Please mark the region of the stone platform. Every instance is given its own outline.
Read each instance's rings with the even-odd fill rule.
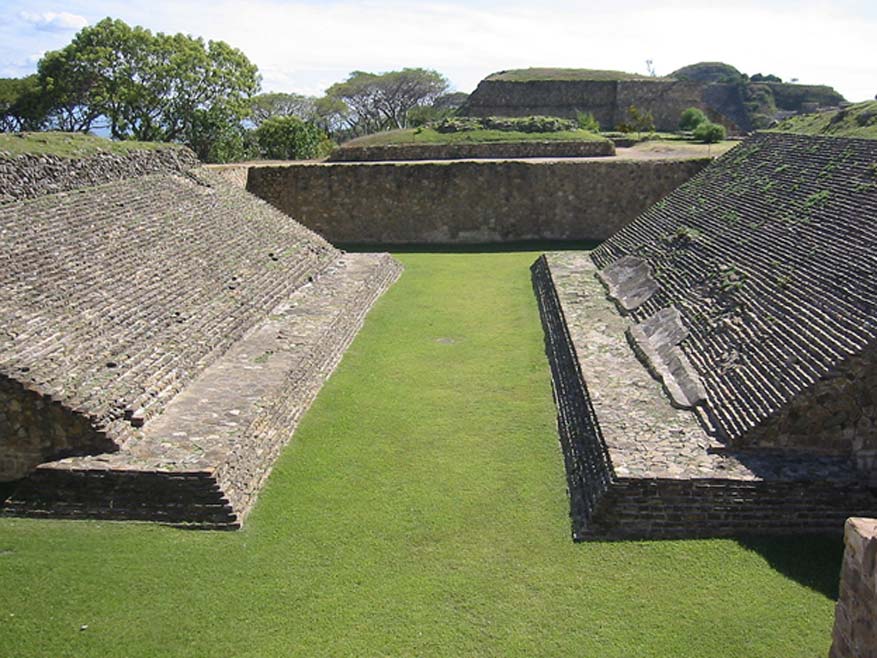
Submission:
[[[630,323],[608,299],[587,251],[544,254],[532,267],[534,285],[541,311],[558,415],[558,427],[568,478],[574,539],[578,540],[725,536],[744,533],[785,534],[840,533],[846,517],[877,515],[877,496],[857,478],[854,464],[846,457],[802,451],[732,450],[706,432],[693,411],[673,407],[658,381],[652,378],[630,347],[625,333]]]
[[[10,489],[0,509],[3,515],[160,521],[172,524],[191,524],[199,527],[231,529],[240,527],[280,452],[291,437],[298,422],[356,334],[373,302],[398,278],[402,267],[387,254],[344,254],[311,283],[298,289],[191,382],[158,416],[142,428],[134,431],[117,452],[58,460],[40,465],[32,474]]]

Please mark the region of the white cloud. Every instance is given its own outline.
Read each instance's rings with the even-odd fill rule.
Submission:
[[[18,15],[22,20],[32,25],[38,30],[53,31],[77,31],[88,25],[88,20],[82,16],[66,12],[31,12],[23,11]]]

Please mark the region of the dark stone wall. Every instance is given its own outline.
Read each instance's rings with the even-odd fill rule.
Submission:
[[[332,161],[398,161],[421,160],[443,160],[485,158],[581,157],[610,156],[615,154],[614,144],[607,140],[593,140],[547,141],[471,144],[413,144],[357,147],[344,147],[335,149],[328,159]]]
[[[527,240],[603,240],[708,165],[709,159],[667,160],[591,160],[539,162],[513,161],[471,161],[369,164],[300,164],[251,168],[247,189],[333,242],[370,244],[441,243],[476,243]]]
[[[100,453],[117,449],[116,445],[104,435],[94,430],[87,418],[76,414],[49,398],[24,388],[19,382],[0,375],[0,482],[21,478],[44,460],[65,456]]]

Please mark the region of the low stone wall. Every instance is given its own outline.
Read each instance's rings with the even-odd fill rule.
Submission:
[[[477,243],[528,240],[603,240],[633,220],[637,215],[704,168],[710,159],[664,160],[626,160],[608,159],[558,161],[474,161],[348,164],[299,164],[250,168],[247,189],[331,241],[350,244]]]
[[[336,162],[357,161],[446,160],[480,158],[539,158],[611,156],[615,154],[614,144],[607,140],[590,140],[549,141],[508,142],[500,142],[477,144],[407,144],[357,147],[342,147],[334,150],[327,160]]]
[[[877,655],[877,558],[877,520],[868,518],[849,518],[845,525],[845,550],[833,634],[833,643],[829,654],[830,658],[858,658]]]
[[[71,158],[40,154],[25,154],[15,155],[0,151],[0,204],[13,201],[108,183],[149,174],[174,172],[181,173],[199,165],[197,158],[188,148],[170,147],[138,150],[123,154],[103,152],[79,158]]]
[[[236,165],[206,165],[207,168],[212,171],[221,178],[234,186],[242,189],[246,189],[248,176],[250,165]]]

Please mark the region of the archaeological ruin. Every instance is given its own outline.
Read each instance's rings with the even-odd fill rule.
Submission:
[[[877,515],[874,472],[877,453],[877,230],[877,141],[760,132],[720,158],[593,251],[546,253],[531,268],[545,332],[570,493],[574,535],[577,539],[732,535],[738,533],[838,533],[847,517]]]
[[[100,153],[84,158],[8,154],[0,158],[0,261],[0,482],[7,481],[2,514],[161,521],[210,528],[239,528],[296,424],[342,356],[374,301],[400,275],[400,265],[387,254],[346,254],[265,202],[201,166],[186,149],[166,147],[120,154]]]

